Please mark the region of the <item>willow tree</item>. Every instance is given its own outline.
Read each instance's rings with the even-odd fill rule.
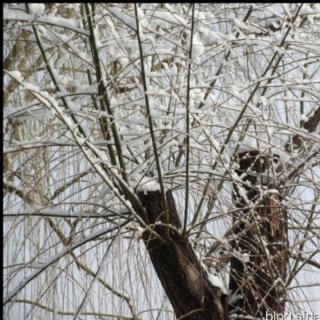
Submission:
[[[319,298],[312,295],[320,288],[315,276],[319,270],[319,218],[319,123],[320,119],[319,55],[320,9],[318,4],[62,4],[26,4],[4,4],[4,161],[4,315],[6,319],[72,318],[77,319],[257,319],[300,311],[314,312]]]

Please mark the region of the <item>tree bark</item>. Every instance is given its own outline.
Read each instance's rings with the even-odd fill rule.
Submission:
[[[143,232],[143,239],[152,262],[161,283],[172,305],[178,319],[195,320],[217,320],[228,319],[228,312],[227,297],[218,286],[217,288],[209,281],[208,274],[195,254],[187,238],[182,235],[178,230],[181,224],[176,209],[174,199],[170,190],[166,194],[167,208],[169,212],[164,212],[161,201],[161,196],[160,191],[145,192],[138,193],[141,202],[145,208],[147,213],[147,218],[149,226],[159,236],[155,236],[154,233],[147,229]],[[169,214],[169,223],[166,222]]]
[[[181,225],[171,190],[166,193],[167,212],[163,209],[160,191],[139,192],[138,196],[146,211],[146,215],[140,214],[150,228],[145,230],[143,234],[143,239],[152,262],[161,283],[172,305],[178,319],[198,320],[229,319],[244,319],[248,317],[255,319],[265,317],[267,312],[280,314],[284,313],[286,293],[285,285],[288,263],[288,242],[287,213],[281,204],[281,197],[279,193],[279,187],[276,177],[276,172],[280,166],[279,157],[275,155],[269,156],[254,150],[238,154],[237,159],[239,166],[236,172],[240,178],[241,184],[234,184],[234,200],[239,210],[233,215],[233,221],[237,224],[231,244],[232,248],[230,266],[230,300],[219,287],[215,287],[209,280],[207,272],[195,254],[187,238],[178,231]]]
[[[236,171],[242,183],[234,185],[234,201],[239,210],[233,215],[233,220],[237,225],[231,242],[232,246],[232,255],[230,269],[230,280],[229,285],[231,300],[229,308],[232,319],[243,319],[249,317],[253,319],[265,317],[267,312],[283,314],[285,305],[285,284],[288,262],[288,242],[287,213],[281,204],[278,182],[276,178],[276,171],[279,164],[279,157],[275,155],[269,156],[254,150],[237,154],[238,167]]]

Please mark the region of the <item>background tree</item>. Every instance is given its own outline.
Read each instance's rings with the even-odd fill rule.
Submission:
[[[67,318],[80,319],[227,319],[262,318],[269,312],[317,312],[319,281],[319,123],[320,119],[319,90],[319,56],[320,8],[318,4],[58,4],[5,4],[4,12],[4,318],[9,319]]]

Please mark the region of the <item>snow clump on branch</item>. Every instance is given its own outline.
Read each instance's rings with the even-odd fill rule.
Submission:
[[[153,179],[155,178],[151,178],[143,177],[139,184],[138,191],[144,191],[145,193],[148,192],[156,191],[160,190],[160,186],[158,182]]]
[[[30,13],[35,15],[40,16],[44,14],[45,8],[45,4],[41,3],[32,3],[28,5],[30,6],[29,7]]]

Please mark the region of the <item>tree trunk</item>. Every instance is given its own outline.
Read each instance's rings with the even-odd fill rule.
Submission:
[[[251,151],[238,154],[237,159],[240,166],[236,171],[240,178],[242,185],[234,184],[234,200],[239,211],[234,214],[233,219],[237,226],[234,230],[234,237],[231,241],[232,249],[232,256],[230,266],[230,303],[228,298],[219,287],[215,287],[209,280],[207,273],[195,254],[188,240],[178,230],[181,225],[171,191],[166,192],[167,214],[163,208],[160,191],[139,192],[138,196],[146,211],[147,216],[141,213],[150,228],[144,231],[143,238],[153,265],[171,303],[178,319],[200,320],[227,319],[244,319],[249,317],[253,319],[265,317],[267,312],[283,314],[285,305],[285,284],[288,262],[288,238],[286,210],[281,206],[281,200],[278,190],[278,183],[275,178],[276,171],[279,164],[279,157],[275,156],[270,157],[257,151]]]
[[[208,275],[195,254],[189,242],[178,230],[180,226],[180,220],[177,214],[174,200],[171,191],[166,192],[166,197],[168,213],[164,212],[161,201],[161,196],[160,191],[146,192],[148,193],[140,192],[137,194],[146,210],[149,227],[159,236],[157,236],[151,231],[146,229],[143,234],[143,239],[154,267],[165,291],[172,305],[178,319],[195,320],[217,320],[228,319],[228,314],[227,297],[219,287],[215,287],[209,280]],[[168,215],[170,224],[166,223]]]
[[[232,247],[232,254],[230,270],[230,279],[229,286],[231,298],[229,307],[231,319],[244,319],[249,317],[253,319],[265,317],[267,312],[283,314],[285,305],[285,284],[288,262],[288,243],[287,214],[281,203],[279,192],[279,184],[276,178],[276,172],[279,167],[279,157],[275,155],[269,156],[254,150],[237,154],[238,167],[237,172],[242,184],[234,184],[234,201],[239,210],[233,217],[233,221],[238,224],[234,232],[234,236],[231,241]]]

